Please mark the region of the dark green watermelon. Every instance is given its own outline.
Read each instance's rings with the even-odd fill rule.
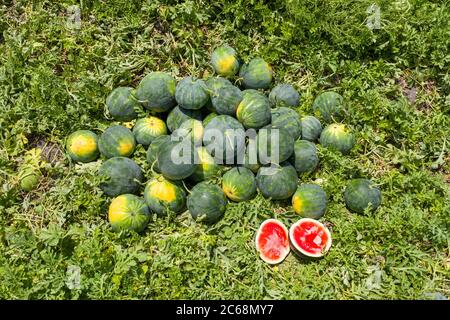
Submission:
[[[243,65],[240,70],[239,75],[245,88],[252,89],[266,89],[270,87],[273,77],[273,71],[270,65],[265,61],[261,58],[254,58],[248,63]]]
[[[246,201],[252,199],[256,194],[256,182],[255,177],[251,170],[244,167],[235,167],[223,174],[222,184],[222,188],[227,197],[232,200],[237,202]]]
[[[301,137],[302,130],[302,126],[299,115],[296,111],[290,108],[284,107],[279,107],[271,110],[271,115],[272,123],[271,123],[273,127],[280,128],[287,130],[293,139],[294,141]]]
[[[206,182],[201,182],[194,187],[187,199],[187,207],[194,219],[201,219],[202,222],[209,224],[215,223],[219,221],[225,212],[227,203],[227,200],[225,195],[221,188],[216,185],[210,184]]]
[[[259,130],[257,137],[258,151],[258,159],[260,163],[264,165],[270,163],[280,163],[285,161],[289,159],[293,153],[294,147],[294,140],[287,130],[270,126],[267,126]]]
[[[269,95],[269,99],[272,106],[279,106],[294,107],[299,105],[300,101],[300,96],[299,94],[292,85],[284,83],[285,84],[279,84],[272,89]]]
[[[136,97],[143,105],[148,110],[156,112],[165,112],[173,108],[176,104],[175,96],[176,80],[170,75],[163,72],[152,72],[143,78],[136,89]]]
[[[180,81],[176,87],[175,96],[176,100],[180,107],[192,110],[196,110],[200,109],[207,104],[210,99],[207,86],[203,80],[188,76],[184,78]]]
[[[256,178],[257,186],[263,196],[275,200],[281,200],[290,198],[294,193],[296,191],[298,178],[295,168],[287,162],[285,162],[278,165],[264,166],[259,169]]]
[[[144,179],[143,173],[140,167],[131,159],[123,157],[113,157],[103,163],[99,170],[99,175],[103,181],[100,186],[103,192],[109,196],[114,197],[123,194],[137,194]]]
[[[165,178],[171,180],[181,180],[189,177],[195,170],[196,166],[194,163],[194,147],[189,140],[184,140],[184,142],[168,141],[160,146],[157,154],[158,168]]]
[[[327,201],[327,197],[325,192],[319,185],[311,184],[303,184],[298,187],[292,199],[292,205],[295,212],[301,216],[305,218],[319,219],[325,214]]]
[[[211,112],[213,113],[209,113],[203,120],[203,126],[206,127],[209,122],[215,117],[218,115],[216,112]]]
[[[137,113],[136,111],[141,109],[140,104],[135,97],[135,90],[130,87],[119,87],[114,89],[106,99],[106,103],[109,113],[115,120],[120,121],[127,122],[137,118]]]
[[[312,116],[305,116],[301,118],[302,140],[307,140],[313,142],[317,140],[319,138],[322,131],[322,126],[320,122],[316,117]]]
[[[300,174],[313,171],[318,166],[319,160],[316,147],[312,142],[305,140],[297,140],[294,145],[294,151],[292,156],[290,159],[291,164],[294,166],[298,174]]]
[[[123,126],[119,125],[115,125],[108,128],[103,132],[98,141],[98,148],[100,152],[104,157],[109,158],[122,156],[124,157],[128,157],[132,155],[135,149],[136,143],[135,138],[132,132],[127,128]]]
[[[325,122],[330,122],[333,120],[339,120],[343,117],[344,111],[344,101],[343,97],[339,94],[332,91],[327,91],[329,92],[324,92],[317,96],[313,103],[313,110],[322,117]]]
[[[231,85],[227,85],[229,86],[224,86],[218,89],[215,94],[211,96],[211,101],[215,111],[219,114],[223,114],[235,116],[237,108],[240,102],[242,101],[243,95],[240,89]]]
[[[231,163],[235,163],[236,156],[244,151],[245,147],[245,134],[243,126],[233,117],[226,115],[220,115],[215,117],[209,122],[205,128],[203,142],[208,152],[214,157],[217,164]]]
[[[344,195],[344,199],[348,209],[357,213],[363,213],[368,207],[370,211],[374,211],[378,208],[381,203],[381,192],[379,188],[375,186],[373,182],[369,180],[365,179],[352,179],[348,184],[345,190]]]
[[[271,110],[269,101],[267,97],[260,93],[256,91],[252,90],[245,90],[243,93],[243,99],[239,104],[236,111],[236,115],[238,120],[242,123],[245,128],[251,128],[258,129],[263,127],[271,122]]]

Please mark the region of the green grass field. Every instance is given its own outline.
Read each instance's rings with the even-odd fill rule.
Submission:
[[[380,9],[380,28],[371,30],[366,24],[372,15],[366,10],[374,1],[241,0],[233,1],[137,1],[133,0],[43,1],[5,0],[0,8],[0,299],[427,299],[450,295],[450,70],[450,3],[446,1],[405,0],[376,2]],[[109,199],[99,190],[97,170],[102,161],[81,165],[72,163],[64,151],[65,136],[78,129],[88,129],[100,132],[112,123],[105,116],[105,98],[113,88],[121,85],[136,86],[146,73],[158,70],[170,72],[179,79],[187,75],[205,76],[212,73],[209,61],[211,50],[224,42],[234,46],[244,60],[260,55],[274,66],[276,82],[290,82],[301,92],[300,115],[311,114],[312,101],[323,89],[334,88],[345,97],[348,107],[345,122],[355,130],[358,144],[347,157],[318,146],[321,160],[319,170],[300,179],[321,183],[330,198],[324,222],[333,233],[333,247],[324,259],[305,262],[292,254],[278,267],[270,267],[259,258],[254,246],[255,231],[265,218],[277,217],[288,225],[298,219],[289,202],[270,202],[259,195],[250,202],[229,204],[224,219],[212,227],[196,224],[187,212],[164,219],[154,217],[143,235],[112,232],[106,218]],[[343,201],[343,191],[348,179],[367,176],[382,188],[382,205],[374,214],[360,215],[348,212]],[[28,193],[20,190],[17,172],[29,149],[42,148],[40,165],[43,175],[38,188]],[[145,150],[140,146],[133,157],[150,178],[150,168],[145,159]],[[82,21],[72,19],[70,5],[79,5]]]

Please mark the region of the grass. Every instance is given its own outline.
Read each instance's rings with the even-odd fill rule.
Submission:
[[[381,30],[371,30],[366,27],[367,9],[373,1],[316,1],[295,0],[277,1],[246,0],[214,2],[202,1],[82,1],[7,1],[0,5],[0,249],[0,297],[6,299],[233,299],[421,299],[450,294],[449,224],[450,220],[449,167],[450,89],[450,6],[445,1],[377,1],[381,14]],[[64,152],[64,138],[76,129],[103,130],[112,123],[105,117],[104,102],[108,93],[118,85],[134,86],[150,71],[161,70],[173,73],[178,79],[189,74],[204,76],[212,73],[208,60],[212,49],[221,43],[230,43],[245,59],[261,55],[274,66],[277,82],[288,81],[302,93],[300,114],[311,114],[312,101],[320,91],[332,88],[344,95],[349,109],[344,121],[357,132],[357,145],[347,157],[319,147],[321,161],[319,170],[300,179],[321,183],[330,198],[325,221],[332,231],[333,245],[328,257],[317,261],[302,261],[292,254],[279,267],[270,267],[259,259],[253,244],[255,231],[265,218],[277,217],[288,225],[297,219],[289,203],[270,202],[259,196],[250,202],[229,205],[223,220],[212,227],[195,224],[187,213],[159,220],[154,217],[144,235],[112,233],[106,219],[108,200],[100,190],[96,173],[101,161],[83,165],[72,164]],[[343,190],[348,180],[355,177],[369,177],[379,185],[383,194],[382,207],[373,214],[359,215],[350,213],[343,204]],[[28,193],[20,191],[17,175],[29,149],[41,147],[43,176],[37,189]],[[81,10],[81,28],[67,26],[68,6],[78,4]],[[139,147],[134,157],[150,176],[143,149]]]

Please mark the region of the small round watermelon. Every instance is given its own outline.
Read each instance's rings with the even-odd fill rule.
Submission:
[[[299,105],[300,101],[300,96],[299,94],[292,85],[284,83],[285,84],[279,84],[272,89],[269,95],[269,99],[272,106],[276,106],[295,107]]]
[[[303,140],[307,140],[312,142],[316,141],[319,137],[322,131],[322,126],[320,122],[316,117],[312,116],[305,116],[301,118],[301,124],[302,138]]]
[[[243,65],[240,70],[239,75],[245,88],[252,89],[266,89],[270,87],[273,77],[273,71],[270,65],[265,61],[261,58],[254,58],[248,63]]]
[[[354,136],[348,127],[343,124],[339,124],[335,123],[325,127],[321,134],[320,139],[320,144],[324,147],[339,151],[343,154],[347,154],[353,147],[355,143],[355,140]]]
[[[286,258],[290,251],[289,238],[288,230],[281,221],[274,219],[266,219],[260,226],[257,232],[255,240],[256,247],[262,260],[272,265],[281,263]]]
[[[209,184],[206,182],[201,182],[194,187],[187,199],[187,206],[193,218],[197,220],[198,219],[207,224],[212,224],[218,222],[224,214],[226,209],[227,201],[226,197],[221,188],[216,185]]]
[[[141,144],[145,147],[151,144],[151,143],[156,137],[167,134],[167,128],[163,120],[153,116],[149,116],[138,120],[133,128],[133,133],[137,142],[137,143]]]
[[[195,151],[193,145],[188,141],[178,142],[174,141],[170,141],[160,146],[157,155],[157,159],[158,167],[164,177],[170,180],[181,180],[189,177],[195,171],[196,167],[194,163],[194,153]]]
[[[136,194],[139,192],[141,184],[144,179],[143,173],[140,167],[131,159],[123,157],[113,157],[104,162],[101,166],[98,173],[103,180],[100,185],[100,187],[105,194],[112,197],[127,193]]]
[[[302,218],[291,226],[289,230],[289,238],[291,247],[295,253],[302,257],[318,258],[321,257],[328,252],[331,246],[332,242],[330,231],[323,224],[316,220],[309,218]]]
[[[244,151],[245,147],[245,132],[243,126],[233,117],[226,115],[218,115],[209,122],[205,128],[203,142],[207,150],[214,158],[217,164],[233,163],[237,155]]]
[[[173,108],[176,104],[175,96],[176,80],[169,74],[162,72],[152,72],[143,78],[136,89],[136,97],[143,105],[148,110],[156,112],[166,112]]]
[[[270,198],[274,200],[281,200],[290,198],[296,192],[298,178],[294,167],[285,162],[278,165],[264,166],[259,169],[256,178],[257,187],[265,198]]]
[[[275,164],[283,162],[290,158],[294,150],[294,140],[287,130],[270,126],[267,126],[259,130],[257,137],[258,151],[258,159],[260,163],[264,165],[266,164],[273,163]]]
[[[240,65],[237,53],[233,48],[227,45],[223,45],[215,49],[212,54],[211,59],[211,63],[215,72],[220,75],[226,77],[231,77],[237,74],[239,70]]]
[[[271,111],[272,126],[276,128],[281,128],[287,130],[295,142],[300,137],[302,133],[302,128],[300,119],[299,115],[295,110],[285,107],[280,107],[276,108],[273,108]]]
[[[172,132],[179,128],[184,121],[191,119],[202,120],[202,115],[200,110],[194,110],[184,109],[178,106],[175,107],[175,108],[171,110],[166,120],[168,129]]]
[[[176,87],[175,96],[177,103],[178,101],[179,106],[185,109],[196,110],[200,109],[207,104],[210,99],[207,86],[203,80],[188,76],[181,80]]]
[[[238,120],[242,123],[245,128],[251,128],[258,129],[263,127],[271,122],[271,110],[268,98],[261,94],[253,91],[244,91],[242,100],[239,104],[236,111],[236,115]]]
[[[297,189],[292,198],[292,205],[295,212],[301,216],[307,218],[319,219],[325,214],[327,201],[327,197],[325,192],[319,185],[311,184],[301,184]]]
[[[42,176],[42,174],[38,169],[31,167],[27,168],[22,168],[20,172],[19,171],[20,187],[23,191],[29,192],[33,190],[39,185],[40,179]]]
[[[114,231],[131,230],[139,233],[143,231],[147,225],[150,219],[150,212],[148,207],[143,199],[133,194],[123,194],[113,199],[109,207],[108,215],[108,219]]]
[[[224,86],[218,89],[215,94],[211,96],[211,101],[215,111],[219,114],[224,114],[234,116],[236,113],[237,108],[239,104],[243,99],[243,95],[240,89],[232,85]]]
[[[87,130],[78,130],[69,135],[67,139],[66,147],[69,155],[71,159],[75,161],[84,163],[93,161],[97,159],[99,155],[98,142],[98,136],[94,132]]]
[[[339,94],[335,92],[331,91],[327,91],[322,93],[317,96],[312,105],[314,112],[318,113],[322,117],[325,122],[330,122],[333,120],[339,120],[342,118],[344,111],[344,101],[343,97]]]
[[[227,197],[233,201],[240,202],[249,200],[253,198],[256,194],[256,182],[255,177],[251,170],[244,167],[235,167],[223,174],[222,184],[222,188]]]
[[[157,161],[157,157],[161,146],[171,141],[171,140],[170,136],[166,135],[163,135],[156,137],[151,143],[148,148],[146,156],[148,164],[157,172],[160,172]]]
[[[104,157],[109,158],[122,156],[123,157],[128,157],[132,155],[135,149],[136,144],[134,136],[132,132],[127,128],[123,126],[119,125],[114,125],[105,130],[100,137],[98,143],[98,147],[100,152]]]
[[[347,206],[351,211],[358,213],[363,213],[368,207],[370,211],[375,211],[379,206],[381,202],[381,193],[380,189],[376,187],[372,181],[365,179],[352,179],[348,184],[345,190],[344,195],[344,199]]]
[[[212,178],[218,175],[221,170],[221,166],[215,163],[214,159],[208,152],[205,147],[196,148],[197,154],[196,153],[197,158],[195,159],[196,167],[195,171],[189,178],[196,182],[207,180]]]
[[[317,166],[319,162],[316,146],[312,142],[304,140],[297,140],[294,144],[294,151],[290,160],[290,161],[295,168],[298,174],[314,171]]]
[[[106,103],[109,113],[115,120],[124,122],[128,122],[132,120],[137,118],[137,114],[136,110],[141,109],[140,105],[135,96],[135,90],[130,87],[119,87],[114,89],[106,99]]]
[[[165,215],[169,212],[180,213],[184,210],[186,203],[186,193],[181,185],[166,179],[162,176],[160,176],[150,180],[147,184],[144,193],[144,198],[149,208],[160,216]]]

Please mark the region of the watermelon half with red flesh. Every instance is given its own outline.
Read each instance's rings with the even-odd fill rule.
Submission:
[[[317,258],[323,256],[330,249],[332,241],[330,232],[327,227],[318,221],[310,218],[302,218],[291,226],[289,232],[289,238],[292,249],[298,254],[309,257]]]
[[[261,259],[270,264],[278,264],[282,262],[290,252],[289,239],[288,229],[284,225],[283,223],[275,219],[268,219],[263,222],[259,228],[257,232],[256,239],[256,247],[260,255]]]

